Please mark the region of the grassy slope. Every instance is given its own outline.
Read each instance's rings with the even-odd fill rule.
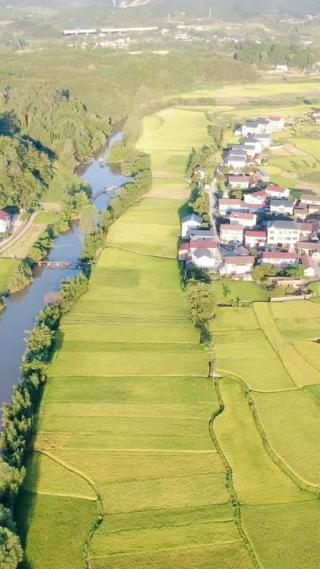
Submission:
[[[206,123],[198,114],[169,111],[161,114],[161,158],[155,151],[159,138],[158,123],[147,120],[141,146],[154,154],[162,178],[155,179],[151,196],[156,192],[158,197],[147,197],[113,226],[105,249],[93,274],[90,290],[65,319],[62,329],[63,344],[52,365],[40,413],[38,434],[35,445],[38,451],[49,453],[51,457],[35,454],[31,457],[25,489],[26,500],[32,491],[31,520],[27,543],[27,558],[33,569],[41,569],[44,555],[49,569],[72,569],[80,564],[79,552],[94,520],[92,513],[92,487],[98,494],[104,519],[94,535],[89,551],[94,569],[132,567],[213,569],[252,568],[252,562],[235,522],[224,465],[212,442],[208,428],[208,420],[218,405],[211,381],[207,379],[208,365],[199,341],[199,334],[192,326],[179,280],[179,269],[174,258],[178,238],[183,176],[182,158],[192,145],[200,142],[200,127]],[[62,527],[69,522],[73,509],[77,516],[70,528],[78,538],[77,549],[70,547],[69,553],[56,547],[61,530],[50,523],[58,508]],[[77,507],[79,503],[85,512],[78,535]],[[47,527],[45,540],[36,540],[41,524]],[[178,182],[168,197],[168,184],[165,175]],[[93,484],[85,490],[83,477],[77,482],[75,477],[78,472]],[[52,468],[52,458],[60,462]],[[65,496],[57,496],[59,488]],[[153,257],[151,253],[168,258]]]

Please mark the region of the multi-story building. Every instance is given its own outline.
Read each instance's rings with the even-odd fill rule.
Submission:
[[[300,224],[296,222],[292,221],[276,221],[272,222],[269,222],[267,232],[268,232],[267,241],[268,245],[275,246],[282,246],[292,248],[299,242],[301,236],[306,237],[312,232],[312,228],[311,224]],[[309,228],[303,226],[308,225]]]
[[[245,246],[249,248],[261,247],[265,247],[267,239],[267,235],[265,231],[255,230],[251,230],[247,229],[245,232]]]
[[[281,252],[278,251],[274,252],[264,252],[262,255],[262,263],[268,263],[275,266],[284,267],[297,264],[298,258],[295,253],[285,252]]]
[[[220,227],[220,238],[221,242],[226,243],[242,243],[243,241],[244,232],[244,228],[242,225],[236,224],[222,224]]]
[[[230,214],[230,223],[233,224],[239,224],[245,227],[252,228],[256,226],[257,222],[257,216],[255,213],[239,212],[234,212]]]
[[[277,215],[293,215],[294,208],[294,204],[295,203],[290,200],[286,199],[282,199],[272,198],[270,202],[270,212]]]

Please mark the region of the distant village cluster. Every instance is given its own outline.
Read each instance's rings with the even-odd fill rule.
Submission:
[[[233,146],[225,152],[223,167],[226,183],[223,197],[218,198],[218,192],[214,192],[215,182],[211,185],[206,184],[205,189],[209,197],[210,228],[203,221],[202,217],[194,212],[182,219],[182,241],[179,251],[179,260],[184,262],[188,267],[194,267],[211,272],[251,280],[251,273],[255,266],[265,262],[280,270],[300,265],[302,273],[308,278],[320,277],[320,247],[319,234],[320,198],[308,193],[302,193],[300,199],[293,199],[289,188],[271,183],[268,173],[261,169],[264,150],[272,146],[272,134],[285,128],[284,118],[272,117],[247,121],[235,130],[235,134],[241,137],[241,143]],[[206,175],[204,170],[198,167],[198,174]],[[233,192],[242,197],[232,197]],[[243,171],[253,170],[249,175]]]

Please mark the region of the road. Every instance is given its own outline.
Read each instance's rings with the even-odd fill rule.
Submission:
[[[216,225],[216,219],[214,214],[215,202],[214,194],[218,191],[217,182],[217,178],[215,177],[212,182],[210,186],[210,189],[206,190],[209,200],[209,211],[210,221],[212,228],[212,229],[214,236],[214,240],[219,242],[220,240],[217,230]]]
[[[0,246],[0,255],[4,256],[6,250],[15,245],[20,238],[23,237],[33,223],[34,220],[38,213],[39,212],[34,212],[31,216],[27,222],[19,228],[19,230],[10,237],[1,245]]]

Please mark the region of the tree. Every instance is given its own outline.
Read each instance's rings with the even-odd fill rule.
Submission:
[[[261,263],[254,268],[252,272],[252,276],[255,281],[259,283],[263,283],[270,277],[275,276],[277,272],[275,268],[270,264],[266,263]]]
[[[191,319],[197,326],[213,318],[214,314],[214,298],[212,285],[192,278],[188,281],[186,291],[187,289],[187,298],[190,308]]]
[[[18,536],[14,533],[8,528],[4,527],[0,527],[0,565],[1,569],[16,569],[18,565],[23,559],[23,552]]]

